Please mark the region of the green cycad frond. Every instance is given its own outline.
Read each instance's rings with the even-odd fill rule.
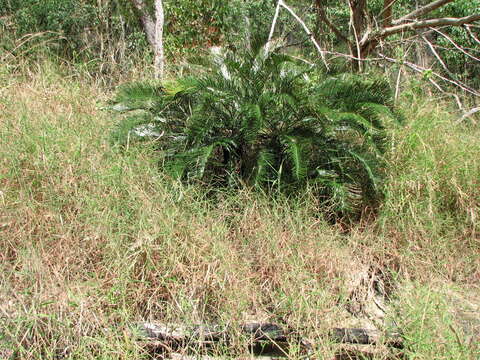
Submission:
[[[371,161],[365,157],[358,153],[352,150],[348,150],[348,152],[358,163],[364,171],[368,178],[369,182],[368,182],[374,192],[378,191],[378,180],[376,176],[375,177],[375,172],[376,172]]]
[[[253,181],[252,181],[255,186],[262,186],[271,180],[271,174],[274,169],[274,160],[275,156],[271,149],[261,149],[258,153],[256,157],[256,163],[255,167],[253,171]]]
[[[376,129],[374,125],[365,118],[357,113],[347,112],[330,112],[329,116],[334,122],[335,126],[355,129],[359,131],[363,134],[372,134],[376,133],[379,129]]]
[[[298,136],[286,135],[282,139],[286,147],[286,152],[291,163],[292,167],[291,172],[293,176],[296,181],[301,181],[305,179],[307,175],[308,171],[308,163],[306,149],[306,139]]]
[[[372,124],[379,128],[383,128],[387,125],[390,125],[398,121],[398,117],[394,113],[390,107],[379,103],[365,102],[367,103],[358,103],[357,106],[356,111],[360,114],[367,119],[369,119]]]
[[[117,99],[131,108],[146,109],[144,120],[167,133],[158,144],[164,157],[165,169],[176,178],[184,180],[195,179],[217,184],[246,183],[262,186],[277,184],[280,189],[294,189],[311,183],[319,185],[323,196],[331,199],[341,211],[352,210],[369,197],[374,198],[380,191],[383,147],[385,140],[385,124],[396,118],[390,88],[384,79],[349,74],[326,78],[310,67],[286,55],[265,50],[265,44],[254,43],[249,51],[247,47],[237,51],[220,50],[210,58],[210,64],[193,76],[181,78],[156,87],[132,85],[119,92]],[[236,176],[238,181],[229,181]]]
[[[153,119],[152,115],[148,113],[143,113],[125,117],[119,121],[112,132],[110,136],[110,140],[112,144],[122,145],[126,145],[127,143],[140,138],[135,132],[134,130],[139,127],[143,125],[147,125],[152,123]],[[160,129],[153,129],[157,131],[155,132],[160,132]]]
[[[112,108],[115,110],[119,110],[124,111],[140,109],[152,109],[162,105],[162,95],[164,94],[164,90],[162,86],[142,83],[133,83],[121,86],[117,91],[114,101],[117,105]]]
[[[173,97],[178,96],[183,96],[190,95],[194,94],[197,90],[198,84],[198,79],[194,77],[184,77],[173,81],[169,81],[164,83],[164,90],[165,94]]]
[[[236,145],[230,139],[220,139],[208,145],[196,147],[180,153],[175,154],[168,163],[167,170],[171,176],[177,179],[181,179],[185,177],[190,180],[195,180],[193,179],[201,180],[204,176],[210,161],[216,156],[216,149],[230,149]]]
[[[252,104],[248,103],[243,105],[241,110],[242,122],[242,128],[241,130],[244,134],[247,141],[250,142],[256,139],[258,132],[262,129],[263,125],[263,117],[261,109],[258,104]]]
[[[318,96],[325,101],[332,107],[344,111],[355,111],[359,108],[359,104],[372,103],[390,106],[392,105],[392,97],[391,90],[387,81],[382,79],[377,78],[367,79],[358,75],[350,74],[344,74],[339,76],[329,78],[323,81],[319,86],[315,88]]]

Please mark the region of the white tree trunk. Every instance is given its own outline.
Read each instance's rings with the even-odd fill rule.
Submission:
[[[162,79],[164,74],[164,54],[163,37],[164,17],[163,0],[155,0],[155,14],[156,18],[155,29],[155,45],[154,49],[155,53],[155,77],[158,79]]]
[[[155,0],[155,19],[153,19],[147,8],[144,0],[131,0],[133,4],[140,14],[140,19],[148,41],[152,47],[154,54],[155,77],[160,79],[163,77],[164,69],[164,56],[163,37],[164,17],[163,0]]]

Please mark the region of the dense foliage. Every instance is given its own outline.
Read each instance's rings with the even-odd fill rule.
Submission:
[[[217,185],[237,184],[239,181],[256,186],[292,191],[308,184],[314,185],[326,199],[332,200],[340,211],[350,210],[356,200],[373,200],[379,195],[383,146],[385,141],[383,129],[385,120],[396,119],[392,109],[391,92],[386,81],[375,78],[370,79],[352,75],[329,77],[313,72],[313,68],[286,55],[269,51],[258,43],[246,52],[242,50],[219,52],[213,56],[213,63],[207,71],[193,77],[183,77],[162,86],[139,84],[127,85],[119,90],[115,109],[135,111],[134,116],[125,118],[115,135],[117,140],[130,141],[143,130],[148,128],[158,135],[157,142],[162,151],[164,167],[174,177],[185,180],[198,180]]]
[[[49,53],[71,61],[92,64],[102,62],[101,68],[111,67],[110,62],[123,63],[135,63],[135,56],[151,57],[151,50],[143,32],[138,12],[130,1],[108,0],[99,1],[89,0],[74,1],[70,0],[6,0],[0,10],[0,28],[4,34],[11,34],[16,39],[21,39],[21,47],[0,38],[0,45],[15,54],[31,54],[46,49]],[[165,12],[165,41],[166,53],[170,63],[178,54],[193,53],[200,48],[216,45],[233,44],[244,37],[268,35],[275,8],[275,0],[202,0],[196,1],[184,0],[174,1],[164,0]],[[401,61],[405,60],[416,61],[421,52],[430,59],[428,66],[450,78],[466,82],[474,87],[478,87],[479,71],[478,60],[480,53],[480,44],[463,27],[447,27],[440,29],[448,38],[432,30],[427,32],[427,36],[444,62],[444,66],[434,58],[427,44],[415,43],[410,33],[396,35],[382,44],[382,52]],[[287,2],[300,15],[324,48],[333,51],[348,52],[346,45],[320,20],[313,0],[303,0]],[[286,38],[293,51],[304,54],[315,53],[308,38],[301,27],[287,12],[281,11],[275,34],[277,38]],[[325,11],[332,24],[344,34],[349,34],[350,10],[344,1],[324,1]],[[480,7],[480,0],[457,0],[432,12],[430,17],[462,17],[474,14]],[[384,0],[368,0],[368,23],[374,28],[382,15]],[[397,18],[428,2],[420,1],[398,0],[393,7],[393,17]],[[338,58],[329,60],[339,68],[345,69],[349,62]],[[468,50],[471,56],[459,51],[456,45]],[[470,30],[479,39],[478,26]]]

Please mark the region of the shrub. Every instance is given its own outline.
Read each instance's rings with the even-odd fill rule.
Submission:
[[[248,50],[218,52],[212,56],[211,65],[198,75],[180,78],[160,85],[132,84],[119,88],[115,109],[136,112],[122,121],[116,132],[118,141],[126,141],[126,135],[130,140],[139,132],[134,129],[141,123],[156,127],[157,143],[161,151],[164,168],[175,178],[187,181],[197,180],[221,186],[241,183],[266,188],[277,188],[287,191],[296,191],[310,183],[323,198],[333,202],[339,211],[351,211],[358,200],[375,200],[379,194],[383,159],[382,154],[386,139],[384,125],[385,119],[395,119],[391,99],[391,92],[387,82],[377,78],[365,78],[350,74],[328,77],[318,73],[313,67],[286,55],[267,50],[258,42]]]

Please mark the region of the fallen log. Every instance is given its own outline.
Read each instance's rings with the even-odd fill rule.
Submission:
[[[380,331],[372,329],[356,328],[333,328],[330,333],[330,338],[333,342],[348,344],[354,344],[373,345],[382,344],[398,348],[402,346],[402,338],[399,333],[391,332],[384,333]]]
[[[253,322],[241,324],[237,327],[237,332],[231,327],[224,327],[217,325],[194,325],[190,326],[174,324],[150,323],[138,323],[137,328],[140,332],[140,338],[149,339],[161,342],[177,348],[187,344],[201,346],[205,346],[220,342],[227,342],[233,338],[233,334],[238,333],[238,329],[244,335],[248,336],[252,344],[259,343],[284,343],[295,342],[308,350],[311,346],[308,341],[300,337],[297,332],[283,328],[276,324],[270,323]],[[402,338],[399,333],[389,332],[383,332],[371,329],[355,328],[334,328],[325,337],[336,343],[373,345],[382,344],[398,348],[402,346]]]

